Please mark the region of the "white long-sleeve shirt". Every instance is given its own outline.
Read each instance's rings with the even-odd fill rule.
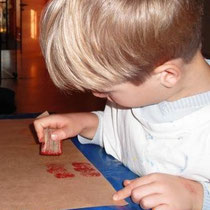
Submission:
[[[205,203],[210,200],[210,183],[209,185],[210,176],[210,105],[203,105],[208,102],[208,100],[209,92],[200,95],[204,98],[199,100],[199,105],[194,106],[195,111],[185,116],[173,121],[159,123],[154,120],[158,119],[149,119],[153,122],[148,122],[149,117],[146,108],[126,109],[120,109],[115,105],[111,104],[106,106],[104,112],[98,112],[97,115],[98,115],[100,124],[96,135],[92,141],[87,140],[80,138],[81,143],[92,143],[97,144],[105,148],[106,152],[120,161],[132,171],[141,176],[146,175],[150,173],[157,172],[165,173],[182,176],[202,183],[204,187],[204,206],[208,206],[210,205]],[[174,107],[174,103],[166,102],[159,105],[160,114],[167,115],[176,114],[175,109],[181,110],[178,115],[184,111],[180,107],[180,102]],[[191,104],[187,103],[185,99],[185,108],[188,104],[192,108]],[[201,97],[195,96],[200,99]],[[147,108],[151,109],[152,107]]]
[[[92,143],[98,144],[105,148],[106,152],[120,161],[132,171],[141,176],[156,172],[166,173],[181,176],[201,182],[208,182],[210,179],[210,166],[208,167],[210,160],[210,104],[180,119],[171,122],[161,123],[151,123],[143,118],[140,108],[136,109],[119,109],[111,105],[107,105],[103,113],[98,113],[100,120],[101,126],[99,137],[93,139]]]
[[[105,148],[106,152],[120,161],[132,171],[141,176],[156,172],[171,174],[185,177],[202,183],[204,191],[204,199],[203,210],[210,210],[210,120],[210,91],[197,95],[181,99],[174,102],[166,102],[141,108],[129,109],[120,109],[114,104],[109,103],[103,112],[97,112],[99,119],[99,126],[95,136],[91,142],[80,137],[81,143],[92,143],[97,144]]]

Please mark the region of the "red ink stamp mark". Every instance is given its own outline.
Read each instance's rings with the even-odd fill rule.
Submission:
[[[97,177],[101,175],[97,170],[96,172],[96,168],[95,170],[92,165],[89,163],[87,163],[76,162],[72,163],[73,166],[75,171],[81,172],[79,173],[82,175],[88,177],[88,176],[91,177]]]
[[[51,173],[52,175],[53,173],[56,178],[71,178],[75,176],[74,174],[68,172],[67,169],[64,168],[64,165],[56,164],[48,164],[47,167],[47,172]]]

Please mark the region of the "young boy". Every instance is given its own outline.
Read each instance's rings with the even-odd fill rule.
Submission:
[[[197,0],[53,0],[49,4],[42,18],[41,44],[51,78],[59,88],[66,90],[75,88],[79,90],[88,90],[98,97],[105,97],[109,100],[103,112],[83,113],[74,113],[59,115],[54,115],[36,120],[34,123],[39,139],[43,140],[43,129],[48,127],[56,129],[51,137],[55,140],[65,139],[77,135],[82,143],[94,143],[104,147],[107,153],[112,155],[141,177],[135,180],[124,180],[125,187],[112,197],[116,200],[130,197],[143,208],[158,210],[193,210],[210,209],[210,169],[208,165],[210,160],[210,67],[203,58],[200,51],[201,43],[200,25],[202,13],[202,2]]]

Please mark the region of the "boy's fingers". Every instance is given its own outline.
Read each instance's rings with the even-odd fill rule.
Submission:
[[[113,195],[113,200],[117,201],[118,200],[122,200],[130,196],[131,194],[132,189],[130,188],[132,187],[128,186],[126,187],[125,187],[117,192]]]
[[[169,206],[165,204],[163,204],[158,206],[154,208],[152,209],[154,210],[168,210],[169,208]]]
[[[151,196],[154,196],[154,198],[158,196],[160,197],[162,195],[161,190],[162,186],[157,183],[153,183],[155,182],[151,183],[137,187],[136,188],[132,190],[131,195],[132,200],[136,203],[139,203],[143,198],[143,200],[147,198],[148,198],[148,201],[150,197],[151,199]],[[153,200],[155,203],[155,201],[159,202],[161,200],[155,199],[157,200]],[[153,206],[151,207],[146,207],[148,208],[152,208]]]
[[[57,129],[55,130],[51,133],[51,136],[52,140],[56,140],[55,141],[59,140],[63,140],[69,137],[67,135],[65,129]]]
[[[42,124],[37,122],[35,123],[34,121],[34,127],[36,131],[38,138],[40,142],[44,142],[44,130],[47,129],[47,126],[45,126]]]
[[[44,117],[36,119],[33,124],[40,142],[43,142],[44,140],[44,129],[48,128],[49,127],[53,127],[53,125],[51,125],[53,120],[53,116],[48,116],[50,117],[46,116],[48,117]]]
[[[124,180],[123,184],[125,187],[132,183],[133,180]]]
[[[34,127],[36,131],[39,141],[42,142],[44,138],[44,131],[43,133],[44,129],[40,123],[36,120],[34,122]]]
[[[152,194],[150,195],[145,197],[140,200],[140,203],[139,203],[142,208],[145,209],[154,209],[158,207],[159,205],[159,208],[162,204],[163,206],[163,198],[162,194]]]
[[[132,180],[125,180],[126,186],[122,189],[114,194],[113,197],[114,200],[119,200],[124,199],[130,196],[131,196],[131,194],[132,190],[143,185],[146,185],[154,181],[151,178],[151,176],[146,176]],[[130,184],[127,183],[131,182],[130,183]]]
[[[63,140],[67,138],[67,133],[66,135],[65,129],[50,129],[50,134],[49,134],[51,139],[55,141]],[[47,128],[42,129],[42,132],[38,133],[37,131],[37,135],[38,137],[40,142],[44,142],[45,141],[44,137],[45,139],[44,133]]]

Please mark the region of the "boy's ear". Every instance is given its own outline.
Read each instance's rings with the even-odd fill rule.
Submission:
[[[163,64],[155,69],[154,72],[157,74],[161,84],[162,85],[165,87],[170,88],[174,86],[179,80],[181,76],[181,71],[176,65],[172,64]]]

